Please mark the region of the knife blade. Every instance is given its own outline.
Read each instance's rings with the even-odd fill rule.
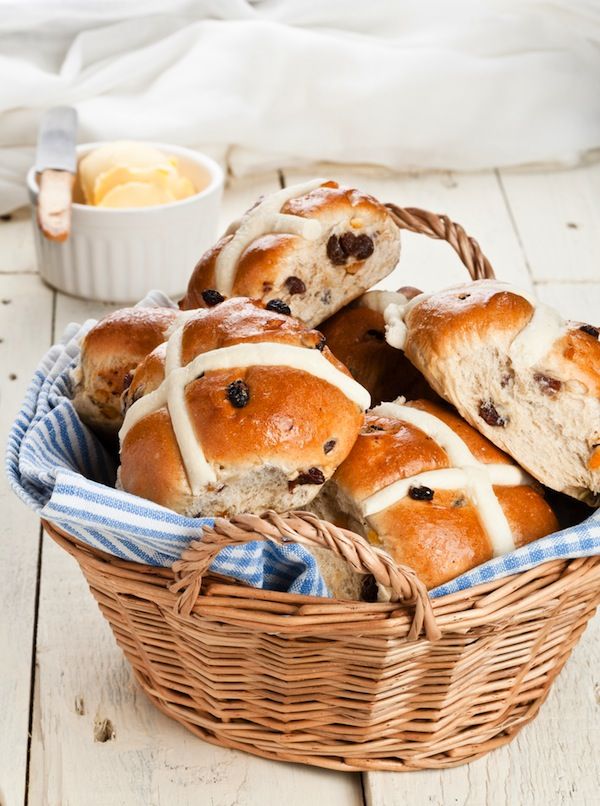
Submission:
[[[47,169],[61,170],[76,174],[76,158],[75,143],[77,127],[77,114],[75,109],[71,107],[58,107],[48,110],[43,116],[38,136],[35,167],[38,174]]]
[[[63,241],[68,238],[71,222],[72,193],[77,165],[75,144],[77,127],[77,113],[72,107],[58,107],[49,110],[43,117],[39,131],[35,166],[38,179],[37,220],[43,235],[51,240]]]

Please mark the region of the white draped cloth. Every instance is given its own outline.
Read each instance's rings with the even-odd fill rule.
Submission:
[[[148,139],[196,147],[217,155],[237,175],[267,168],[326,161],[374,164],[396,169],[476,169],[543,162],[574,164],[588,150],[600,147],[600,2],[589,0],[283,0],[0,0],[0,214],[25,203],[24,174],[32,162],[39,119],[48,106],[75,105],[80,117],[79,140]]]

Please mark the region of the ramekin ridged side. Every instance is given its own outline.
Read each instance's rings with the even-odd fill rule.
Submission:
[[[190,167],[207,175],[208,185],[203,191],[178,202],[153,207],[130,209],[106,209],[74,203],[70,237],[63,243],[51,242],[43,236],[36,222],[37,183],[34,168],[28,173],[28,185],[34,222],[34,239],[40,274],[48,284],[69,294],[89,299],[120,303],[136,302],[152,288],[158,288],[175,297],[184,292],[190,275],[198,259],[216,238],[223,185],[223,173],[219,165],[207,156],[191,150],[166,144],[152,143],[167,154],[173,154]],[[78,147],[79,157],[101,144],[93,143]]]

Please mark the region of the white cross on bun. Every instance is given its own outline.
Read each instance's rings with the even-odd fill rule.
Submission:
[[[536,301],[527,293],[500,281],[481,280],[417,297],[405,304],[389,306],[385,312],[388,343],[402,350],[437,392],[456,407],[461,415],[491,441],[510,455],[533,476],[547,486],[593,505],[600,504],[600,353],[599,330],[594,326],[565,320],[553,309]]]
[[[444,406],[427,401],[419,401],[403,404],[401,399],[393,403],[385,403],[369,412],[353,449],[312,505],[313,510],[326,519],[357,532],[388,551],[398,562],[412,567],[428,587],[435,587],[496,556],[551,533],[558,528],[557,518],[543,496],[541,486],[462,419]]]
[[[314,181],[284,189],[259,200],[199,261],[190,280],[187,292],[179,305],[184,310],[207,306],[216,292],[223,297],[246,296],[267,302],[275,297],[289,304],[292,314],[310,326],[317,325],[391,272],[399,261],[400,247],[399,229],[383,204],[359,190],[339,187],[336,182]]]
[[[127,409],[120,435],[121,447],[120,485],[123,489],[187,515],[226,516],[244,512],[283,511],[306,506],[347,455],[357,437],[370,396],[329,351],[321,334],[289,315],[281,304],[268,306],[246,298],[232,298],[209,308],[182,313],[167,342],[152,352],[138,367],[123,400]]]

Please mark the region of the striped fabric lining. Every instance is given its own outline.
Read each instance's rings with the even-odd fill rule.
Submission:
[[[117,467],[114,459],[86,426],[82,424],[72,404],[71,371],[78,362],[80,340],[95,322],[89,321],[84,326],[69,325],[61,342],[50,349],[35,374],[9,436],[6,455],[7,474],[13,490],[35,512],[88,545],[123,559],[169,567],[192,540],[202,539],[202,526],[214,522],[209,518],[187,518],[165,508],[114,488]],[[244,546],[223,548],[210,566],[213,571],[242,581],[255,587],[308,595],[327,596],[328,592],[315,560],[305,548],[297,544],[277,545],[271,542],[254,541]],[[173,307],[172,302],[160,294],[154,293],[143,304]]]

